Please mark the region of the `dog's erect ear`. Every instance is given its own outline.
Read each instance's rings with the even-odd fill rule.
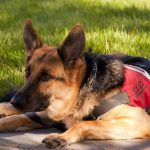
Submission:
[[[76,60],[79,56],[80,57],[85,47],[85,34],[83,29],[81,25],[76,25],[70,32],[63,43],[59,48],[58,46],[58,51],[63,59],[63,60],[67,62]]]
[[[37,35],[33,27],[32,23],[30,19],[26,19],[24,25],[23,37],[25,46],[26,54],[27,56],[31,56],[34,50],[38,48],[42,47],[42,42],[38,36]]]

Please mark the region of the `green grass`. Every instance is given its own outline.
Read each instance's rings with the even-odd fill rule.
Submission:
[[[57,45],[62,42],[64,38],[67,34],[69,30],[73,26],[77,23],[81,23],[84,27],[86,32],[86,36],[87,42],[86,46],[91,48],[97,53],[104,53],[121,52],[126,53],[132,55],[144,56],[145,57],[150,58],[150,0],[0,0],[0,96],[6,91],[11,88],[21,86],[24,81],[24,49],[22,37],[22,29],[23,23],[26,18],[31,18],[34,24],[34,25],[44,42],[53,45]]]

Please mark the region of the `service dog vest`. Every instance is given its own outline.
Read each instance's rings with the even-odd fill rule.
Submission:
[[[121,92],[127,92],[129,99],[130,100],[129,105],[134,106],[138,106],[144,108],[148,108],[150,105],[150,75],[144,70],[138,67],[130,65],[125,65],[124,70],[124,81],[123,85],[121,89]]]
[[[150,76],[145,70],[135,66],[129,65],[124,65],[124,81],[121,89],[121,93],[120,93],[109,98],[103,101],[102,102],[100,105],[95,107],[92,113],[93,113],[95,119],[100,119],[102,115],[115,107],[119,105],[124,104],[130,105],[136,107],[140,107],[145,109],[149,107],[150,105]]]

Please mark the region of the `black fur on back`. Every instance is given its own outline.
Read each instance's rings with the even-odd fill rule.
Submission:
[[[150,60],[143,57],[137,57],[121,54],[115,54],[111,55],[100,55],[106,58],[108,60],[119,60],[123,62],[125,64],[127,64],[139,67],[145,70],[150,74]]]
[[[83,82],[83,84],[85,83],[88,77],[91,72],[93,62],[95,61],[97,65],[97,73],[96,77],[97,85],[96,87],[98,91],[106,91],[111,89],[112,88],[122,85],[124,80],[124,64],[127,64],[136,66],[141,68],[145,70],[150,74],[150,60],[147,59],[142,57],[138,57],[130,56],[122,54],[104,55],[97,55],[90,53],[85,53],[85,58],[87,65],[86,77],[85,78]]]
[[[122,62],[118,60],[108,60],[102,56],[98,56],[96,57],[97,69],[97,76],[96,80],[98,83],[98,90],[101,90],[106,91],[117,86],[119,86],[123,83],[124,79],[124,67]]]

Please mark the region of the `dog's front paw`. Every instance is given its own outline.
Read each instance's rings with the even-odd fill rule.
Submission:
[[[63,147],[67,145],[67,141],[64,139],[58,136],[54,136],[52,135],[51,137],[51,135],[47,137],[41,142],[44,143],[45,143],[47,147],[51,149]]]

